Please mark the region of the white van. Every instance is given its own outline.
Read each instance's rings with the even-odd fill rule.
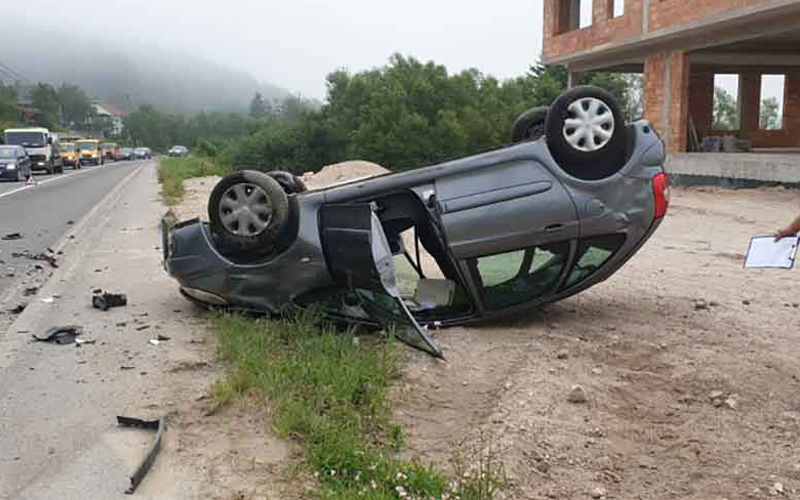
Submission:
[[[45,170],[50,174],[63,172],[63,163],[60,156],[58,136],[47,129],[38,128],[29,128],[7,129],[3,132],[3,144],[10,145],[19,145],[24,147],[30,157],[32,170]]]

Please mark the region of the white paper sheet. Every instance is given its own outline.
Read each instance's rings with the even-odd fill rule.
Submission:
[[[798,244],[798,237],[785,237],[775,242],[774,236],[752,237],[745,261],[744,268],[784,268],[788,269],[793,267]]]

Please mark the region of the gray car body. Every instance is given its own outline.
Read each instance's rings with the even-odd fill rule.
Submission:
[[[472,302],[469,314],[438,318],[442,325],[463,323],[507,314],[565,298],[608,278],[634,254],[662,221],[654,217],[653,177],[663,172],[664,144],[646,121],[639,121],[628,126],[629,146],[627,162],[618,173],[598,181],[584,181],[568,175],[556,164],[543,139],[441,164],[400,173],[379,176],[290,196],[298,218],[296,239],[285,250],[263,262],[247,264],[233,262],[218,251],[208,225],[199,221],[187,221],[171,231],[165,255],[165,267],[183,288],[203,291],[223,298],[233,306],[273,314],[281,314],[299,297],[311,291],[345,286],[336,282],[327,264],[319,212],[326,206],[366,202],[397,192],[413,192],[427,208],[435,226],[441,231],[441,241]],[[489,310],[483,302],[479,288],[467,264],[471,258],[562,241],[571,242],[570,260],[565,269],[572,268],[578,238],[623,233],[626,241],[600,268],[584,281],[524,303],[497,310]]]

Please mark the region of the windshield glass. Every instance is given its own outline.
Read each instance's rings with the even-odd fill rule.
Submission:
[[[45,136],[42,132],[5,132],[5,143],[11,145],[21,145],[27,147],[44,147],[46,141]]]
[[[64,152],[75,152],[76,148],[74,144],[62,144],[61,147],[61,151]]]
[[[98,144],[99,143],[95,142],[85,141],[87,142],[80,142],[77,144],[79,149],[82,150],[96,151],[98,148]]]
[[[17,152],[16,148],[8,147],[0,147],[0,159],[16,159],[17,157]]]

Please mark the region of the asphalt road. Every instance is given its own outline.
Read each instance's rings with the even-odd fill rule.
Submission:
[[[0,303],[12,286],[16,285],[34,262],[25,257],[12,257],[16,253],[38,254],[53,246],[69,229],[71,225],[78,221],[88,212],[122,179],[134,169],[147,162],[129,162],[109,163],[99,167],[86,167],[80,170],[65,170],[64,174],[48,175],[35,174],[37,185],[28,187],[18,182],[0,182],[0,238],[19,232],[23,237],[13,240],[0,240]],[[47,268],[47,262],[39,263]]]

